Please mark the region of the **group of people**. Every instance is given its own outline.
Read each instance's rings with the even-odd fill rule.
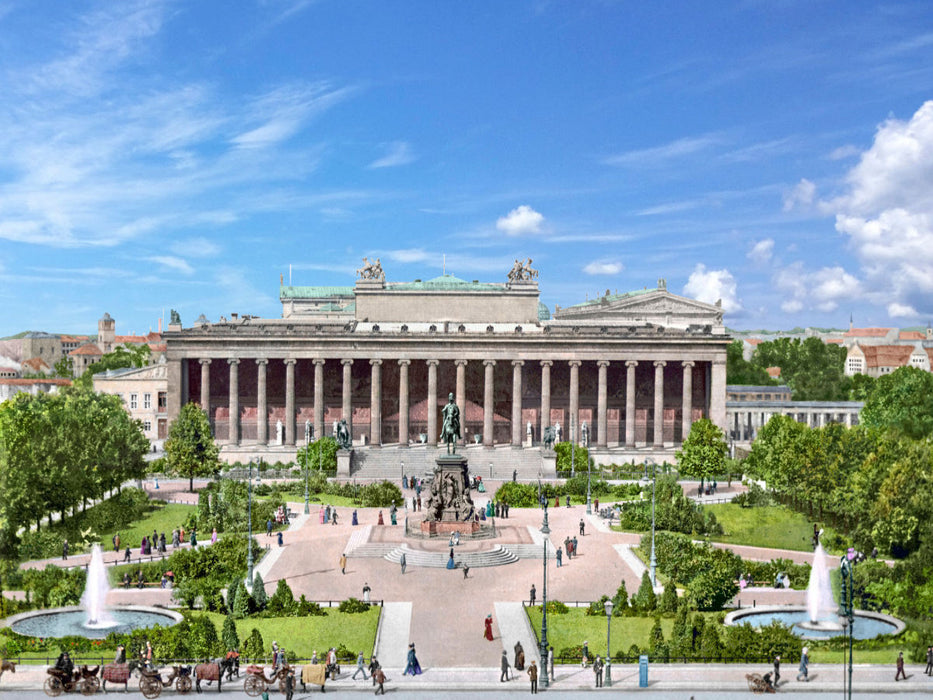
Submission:
[[[569,560],[578,554],[578,539],[575,535],[573,538],[567,536],[564,541],[564,551],[568,559]],[[558,567],[562,566],[562,558],[561,549],[558,547],[556,551],[556,564]]]
[[[322,505],[319,510],[319,524],[328,524],[337,525],[338,519],[337,511],[336,507],[328,504],[326,505]]]

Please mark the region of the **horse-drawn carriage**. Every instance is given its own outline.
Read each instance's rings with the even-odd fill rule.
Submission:
[[[328,667],[323,664],[307,664],[302,666],[300,678],[303,691],[307,690],[306,685],[319,685],[324,693],[325,684],[328,674]]]
[[[97,677],[99,666],[89,669],[85,665],[70,673],[59,668],[51,668],[47,669],[48,677],[44,684],[44,692],[51,697],[56,697],[65,692],[80,692],[85,695],[94,695],[100,686],[100,681]]]
[[[247,667],[244,685],[244,691],[252,697],[257,697],[270,686],[278,683],[278,688],[280,692],[285,693],[286,689],[286,677],[290,670],[289,664],[285,664],[276,671],[273,668],[271,676],[267,676],[265,667],[260,665],[251,665]]]
[[[195,686],[198,693],[202,692],[200,686],[202,680],[211,683],[216,680],[218,684],[217,688],[220,693],[225,674],[229,679],[235,665],[238,669],[238,659],[229,657],[224,659],[218,659],[212,662],[197,664],[194,669]]]
[[[105,665],[101,671],[103,691],[107,693],[107,683],[125,684],[124,690],[128,690],[128,684],[134,673],[138,673],[140,677],[139,684],[139,689],[146,698],[158,698],[164,688],[174,686],[176,691],[180,694],[187,694],[192,689],[191,670],[190,666],[173,666],[172,670],[163,681],[160,670],[148,668],[143,662],[131,659],[129,663],[114,663]]]
[[[746,674],[746,679],[748,683],[749,690],[755,694],[772,694],[776,692],[773,684],[771,680],[771,673],[766,673],[764,677],[757,673]]]

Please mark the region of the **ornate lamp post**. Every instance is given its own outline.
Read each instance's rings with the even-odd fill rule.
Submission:
[[[607,600],[604,604],[604,608],[607,616],[607,648],[605,668],[605,686],[610,688],[612,684],[611,677],[611,620],[613,608],[614,606],[611,600]]]
[[[304,515],[310,515],[309,494],[309,468],[308,461],[309,455],[308,453],[310,444],[309,423],[305,422],[305,440],[306,446],[304,463],[305,469],[305,486]]]
[[[575,477],[575,446],[574,423],[574,418],[572,415],[570,418],[570,430],[571,452],[571,478]]]
[[[847,695],[850,700],[852,696],[853,652],[853,625],[854,621],[853,598],[853,579],[852,575],[853,563],[848,555],[842,555],[840,569],[841,579],[841,598],[840,605],[842,614],[845,619],[845,631],[848,635],[848,656],[848,684]]]
[[[587,469],[587,488],[586,511],[587,516],[592,514],[591,488],[590,483],[591,472],[590,465],[590,461],[588,458]]]
[[[548,525],[547,502],[545,499],[543,506],[544,510],[543,525],[540,531],[544,535],[543,542],[543,581],[542,610],[543,614],[542,621],[541,636],[539,645],[541,664],[542,687],[547,688],[549,684],[549,678],[547,664],[548,652],[547,629],[547,555],[548,535],[551,533]]]
[[[656,466],[654,462],[647,457],[645,463],[646,475],[649,462],[652,467],[652,512],[651,535],[651,549],[649,565],[649,573],[652,587],[656,587],[656,570],[657,566],[655,544],[655,504]]]

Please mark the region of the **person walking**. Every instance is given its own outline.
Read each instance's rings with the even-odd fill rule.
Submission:
[[[120,552],[120,536],[118,532],[112,537],[113,549],[114,552]]]
[[[332,519],[331,524],[335,526],[338,524],[338,514],[335,506],[332,512]]]
[[[556,550],[556,567],[559,567],[558,568],[562,566],[562,549],[558,547]]]
[[[381,667],[377,659],[374,655],[371,659],[368,667],[373,686],[377,685],[376,684],[376,672],[380,670]]]
[[[342,553],[339,560],[342,575],[343,574],[345,574],[345,570],[347,561],[347,558],[346,553]]]
[[[124,562],[130,562],[131,560],[131,547],[127,546],[124,553]]]
[[[417,658],[414,643],[410,643],[407,658],[407,664],[404,675],[420,675],[422,671],[420,664]]]
[[[370,602],[371,592],[371,586],[370,588],[367,581],[362,589],[363,602],[368,603]]]
[[[407,562],[405,553],[404,552],[401,554],[400,561],[401,572],[403,575],[405,574]]]
[[[69,545],[67,539],[64,539],[63,543],[62,554],[62,559],[67,561],[69,549]]]
[[[584,641],[582,647],[582,656],[581,665],[584,669],[589,665],[589,660],[588,641]]]
[[[521,671],[524,670],[525,664],[525,654],[520,641],[517,641],[514,647],[514,666],[517,671]]]
[[[492,614],[488,614],[485,619],[484,624],[484,638],[489,641],[493,641],[494,639],[492,628],[493,622]],[[502,654],[505,654],[504,650]]]
[[[506,650],[503,649],[500,663],[501,667],[500,682],[505,682],[509,680],[509,671],[510,667]]]
[[[573,553],[574,557],[578,556],[578,540],[576,536],[572,539]]]
[[[774,687],[777,688],[779,682],[780,676],[780,669],[781,659],[780,655],[775,655],[773,663],[774,670],[773,673],[773,679]]]
[[[384,684],[386,680],[384,672],[381,668],[377,668],[372,675],[373,680],[374,684],[378,685],[377,689],[375,692],[376,695],[381,694],[385,694]]]
[[[273,528],[273,523],[271,518],[269,518],[266,523],[267,537],[271,537],[272,536]]]
[[[799,672],[796,679],[799,681],[803,680],[804,682],[808,681],[808,666],[809,664],[808,647],[803,647],[799,667]]]
[[[933,645],[928,646],[926,654],[926,665],[925,674],[929,676],[929,675],[933,675]]]
[[[896,670],[895,681],[900,680],[902,676],[905,681],[907,678],[905,671],[904,666],[903,652],[899,652],[896,663]]]
[[[357,659],[357,666],[356,670],[352,676],[352,679],[355,680],[358,674],[362,672],[364,681],[369,678],[366,674],[366,670],[364,665],[365,661],[363,651],[359,651]]]
[[[527,671],[530,679],[531,694],[537,694],[537,690],[538,672],[535,661],[533,659]]]
[[[581,518],[579,522],[579,534],[581,537],[585,535],[585,523],[583,518]]]
[[[292,700],[294,692],[295,680],[295,674],[293,669],[289,668],[286,674],[285,681],[285,700]]]
[[[593,670],[595,677],[595,683],[597,688],[603,687],[603,663],[601,658],[598,654],[594,661],[593,666]]]
[[[277,533],[277,543],[278,547],[283,547],[284,538],[282,530]]]
[[[532,584],[529,594],[530,604],[532,607],[535,605],[536,597],[536,589],[534,584]]]

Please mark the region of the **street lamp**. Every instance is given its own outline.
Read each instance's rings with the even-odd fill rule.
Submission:
[[[841,581],[841,598],[840,605],[844,620],[845,627],[844,632],[848,634],[848,653],[849,657],[848,664],[848,698],[852,698],[853,650],[853,625],[854,621],[853,598],[853,580],[852,576],[853,562],[849,555],[842,555],[840,567]]]
[[[254,568],[254,563],[252,547],[252,523],[251,514],[252,492],[252,473],[254,460],[252,457],[249,462],[248,491],[248,544],[247,567],[248,571],[247,576],[247,588],[252,591]]]
[[[573,478],[575,474],[575,447],[574,424],[574,418],[572,415],[570,418],[570,430],[571,452],[571,478]]]
[[[305,440],[306,446],[304,463],[305,469],[305,491],[304,512],[305,516],[310,514],[309,495],[309,474],[308,455],[310,443],[310,438],[309,431],[310,425],[307,421],[305,424]]]
[[[652,587],[656,587],[656,570],[657,566],[655,544],[655,503],[656,465],[648,458],[645,459],[645,469],[647,475],[648,464],[652,464],[652,512],[651,535],[651,549],[649,565],[649,573]]]
[[[611,677],[611,618],[614,605],[610,599],[604,602],[604,607],[607,618],[607,647],[605,669],[605,686],[610,688],[612,684]]]
[[[586,512],[587,516],[592,514],[591,490],[590,483],[590,477],[591,473],[590,466],[590,461],[588,458],[587,463],[587,489]]]
[[[547,689],[549,683],[549,679],[547,662],[548,656],[547,625],[547,555],[548,535],[551,533],[548,525],[547,502],[546,499],[543,504],[544,512],[543,525],[540,531],[544,536],[543,541],[543,581],[542,612],[543,612],[540,642],[539,646],[543,681],[542,686]]]

